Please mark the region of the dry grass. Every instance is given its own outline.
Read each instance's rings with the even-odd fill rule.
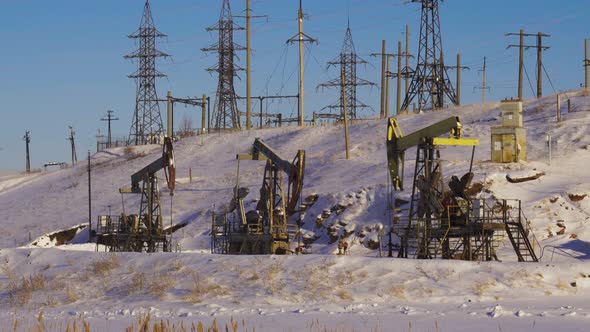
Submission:
[[[339,286],[345,285],[349,285],[353,283],[355,279],[353,275],[353,271],[351,270],[346,270],[340,272],[335,276],[334,281],[336,285],[341,285]]]
[[[155,272],[149,279],[147,284],[147,288],[152,295],[162,298],[167,291],[171,288],[175,287],[176,283],[176,279],[170,273],[162,272]],[[142,277],[138,276],[138,279]]]
[[[127,332],[137,331],[146,332],[184,332],[188,331],[201,332],[223,332],[256,331],[254,328],[250,330],[247,326],[245,320],[242,320],[241,324],[232,317],[230,318],[230,322],[223,325],[218,324],[215,318],[209,327],[200,321],[195,324],[195,322],[185,324],[183,320],[175,323],[168,320],[153,320],[149,314],[147,316],[138,318],[139,319],[124,330]]]
[[[179,259],[173,259],[171,263],[172,269],[177,272],[179,272],[186,267],[183,261]]]
[[[191,271],[191,282],[189,286],[188,291],[185,297],[185,300],[192,303],[200,303],[205,296],[215,296],[213,297],[228,295],[230,292],[228,288],[211,281],[210,279],[195,271]]]
[[[308,264],[301,269],[294,272],[293,277],[298,286],[302,290],[301,293],[305,301],[314,300],[326,300],[331,297],[333,288],[328,268],[314,264]]]
[[[353,298],[351,294],[348,290],[344,289],[340,289],[338,290],[337,290],[336,294],[340,299],[345,301],[349,301],[353,300]]]
[[[282,262],[281,261],[277,261],[270,264],[266,266],[261,273],[264,280],[274,280],[277,275],[284,270],[284,267]]]
[[[474,285],[474,292],[479,296],[483,296],[489,289],[497,284],[495,280],[486,280],[484,281],[476,281]]]
[[[141,272],[135,272],[132,277],[131,280],[131,284],[129,285],[128,294],[134,294],[142,292],[146,287],[147,286],[147,282],[146,278],[145,273]]]
[[[7,288],[7,293],[11,306],[18,307],[25,305],[32,299],[34,292],[45,288],[47,281],[46,276],[40,273],[35,273],[27,277],[23,276],[19,278],[13,273],[7,274],[9,277]]]
[[[387,289],[386,294],[392,297],[402,300],[406,300],[406,287],[403,285],[397,285],[391,287]]]
[[[79,300],[80,298],[79,294],[73,286],[69,284],[67,284],[64,291],[65,291],[65,298],[68,304],[69,303],[73,303]]]
[[[99,276],[103,276],[109,273],[116,268],[120,267],[120,261],[119,256],[111,254],[104,257],[91,262],[91,267],[93,272]]]

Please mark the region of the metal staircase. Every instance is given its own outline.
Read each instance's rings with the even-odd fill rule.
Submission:
[[[516,253],[519,262],[538,262],[539,260],[534,250],[532,243],[536,242],[536,238],[527,226],[526,230],[522,222],[524,218],[520,205],[521,201],[517,201],[519,205],[518,210],[518,217],[514,218],[509,214],[507,205],[505,200],[503,202],[502,210],[504,215],[503,218],[505,225],[505,230]],[[532,234],[533,242],[529,238],[529,234]]]

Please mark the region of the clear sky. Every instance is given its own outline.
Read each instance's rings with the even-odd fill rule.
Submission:
[[[68,125],[75,127],[78,158],[84,160],[87,150],[95,150],[97,129],[106,132],[106,123],[98,120],[110,109],[121,119],[113,123],[114,137],[128,136],[135,99],[135,83],[126,76],[136,70],[136,65],[122,56],[134,50],[134,41],[125,37],[138,29],[144,0],[111,0],[91,1],[69,0],[0,0],[0,38],[5,42],[0,56],[0,88],[2,123],[0,133],[0,170],[24,170],[24,131],[30,129],[32,138],[31,149],[32,167],[39,167],[47,161],[69,161]],[[545,66],[556,90],[576,89],[583,80],[583,39],[590,37],[587,21],[590,11],[587,0],[499,0],[495,1],[447,0],[440,9],[446,63],[453,66],[457,52],[462,54],[462,64],[472,68],[462,74],[462,104],[480,102],[480,91],[473,91],[481,82],[480,72],[484,55],[488,58],[488,84],[491,88],[488,98],[496,100],[516,95],[518,50],[505,47],[519,42],[517,37],[504,37],[505,33],[523,29],[529,33],[543,32],[552,35],[544,41],[552,48],[544,53]],[[400,0],[304,0],[305,32],[320,42],[308,49],[306,65],[306,116],[337,100],[337,91],[316,90],[317,85],[336,77],[340,73],[333,69],[326,70],[326,62],[338,56],[349,16],[357,53],[370,63],[358,69],[358,76],[376,83],[380,82],[380,59],[368,56],[380,51],[382,38],[387,40],[389,51],[394,53],[408,23],[411,30],[410,52],[416,53],[419,27],[420,5]],[[151,0],[156,27],[170,37],[160,41],[158,48],[173,55],[172,59],[159,61],[158,69],[169,75],[157,83],[159,96],[164,97],[169,89],[178,97],[209,95],[214,97],[217,79],[204,70],[216,63],[216,54],[205,54],[199,50],[216,41],[216,36],[205,31],[219,16],[221,0]],[[287,46],[285,41],[296,34],[298,0],[252,0],[253,15],[268,15],[268,19],[253,19],[253,95],[297,94],[297,46]],[[361,115],[373,116],[379,112],[379,87],[359,89],[359,99],[374,107]],[[296,114],[296,102],[279,102],[268,105],[270,112],[282,111],[288,116]],[[536,51],[528,50],[524,61],[534,87]],[[185,113],[191,115],[195,127],[200,126],[200,117],[194,109],[178,108],[177,120]],[[244,15],[245,0],[232,0],[232,10],[235,15]],[[245,96],[245,77],[242,72],[242,80],[236,80],[237,94]],[[235,41],[245,46],[245,32],[236,32]],[[553,89],[545,77],[544,94],[553,93]],[[525,79],[525,98],[534,94]],[[245,54],[241,53],[239,63],[245,68]],[[395,80],[391,86],[394,99]],[[243,19],[236,18],[237,22],[245,25]]]

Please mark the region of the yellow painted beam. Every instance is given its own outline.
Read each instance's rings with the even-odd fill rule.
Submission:
[[[477,139],[463,138],[458,139],[454,138],[433,138],[433,145],[444,146],[479,146],[479,140]]]

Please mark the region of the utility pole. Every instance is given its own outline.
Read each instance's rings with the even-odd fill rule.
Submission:
[[[397,94],[396,115],[400,115],[402,110],[401,97],[401,80],[402,76],[406,76],[402,71],[402,57],[406,57],[406,53],[402,53],[402,42],[398,40],[398,52],[393,54],[384,54],[387,60],[386,85],[387,94],[386,92],[385,103],[386,104],[385,111],[385,118],[389,117],[390,113],[389,111],[390,107],[389,96],[389,84],[390,78],[397,78]],[[390,71],[390,57],[397,57],[397,70],[395,74]]]
[[[75,132],[72,126],[69,126],[70,132],[70,136],[65,140],[69,140],[71,144],[71,151],[72,165],[75,165],[77,162],[77,158],[75,144]]]
[[[521,29],[519,33],[508,33],[504,36],[511,36],[518,35],[520,40],[519,45],[510,45],[506,48],[519,47],[519,74],[518,97],[521,101],[523,98],[523,81],[524,59],[524,50],[531,48],[537,48],[537,98],[542,97],[542,73],[543,69],[542,56],[542,52],[550,48],[551,47],[543,46],[543,37],[550,37],[550,35],[545,34],[541,32],[534,34],[526,33]],[[537,37],[537,41],[536,45],[525,45],[525,37],[530,37],[532,36]]]
[[[383,119],[385,118],[385,92],[386,70],[386,60],[385,56],[386,52],[386,40],[382,40],[382,49],[381,54],[382,62],[381,83],[381,93],[380,114],[380,118]]]
[[[107,144],[107,148],[111,148],[112,146],[112,140],[111,123],[112,121],[116,121],[120,119],[113,116],[114,111],[108,109],[107,114],[105,117],[101,118],[101,121],[107,121],[108,123],[108,129]]]
[[[246,20],[246,63],[247,61],[246,70],[246,108],[246,129],[249,130],[252,128],[251,87],[251,18],[261,18],[267,16],[251,16],[251,0],[246,0],[246,16],[236,16],[234,17],[245,18]]]
[[[88,219],[89,241],[90,242],[91,242],[92,234],[92,199],[91,192],[92,194],[91,187],[91,164],[90,151],[88,151],[88,164],[87,168],[88,178],[88,214],[89,212]]]
[[[206,125],[207,107],[207,97],[204,93],[202,96],[201,104],[202,110],[202,130],[201,135],[205,134],[206,130]]]
[[[24,138],[23,138],[26,143],[26,174],[29,174],[31,169],[30,166],[30,148],[29,148],[31,140],[30,135],[30,131],[28,130],[26,130]]]
[[[171,91],[168,91],[167,94],[167,136],[170,138],[174,137],[173,136],[173,107],[172,96]]]
[[[397,96],[396,105],[396,114],[398,117],[401,113],[401,87],[402,65],[402,42],[398,40],[398,54],[397,58],[398,62],[397,73],[397,93],[396,98]]]
[[[456,70],[456,105],[460,106],[461,104],[461,70],[469,70],[470,68],[466,66],[461,66],[461,59],[460,54],[457,54],[457,62],[456,66],[446,66],[447,69]],[[442,59],[442,54],[441,57]]]
[[[386,54],[385,41],[382,41],[382,53],[373,53],[369,55],[373,57],[382,56],[382,76],[384,83],[382,80],[382,99],[383,105],[382,109],[381,118],[385,118],[389,117],[389,113],[390,105],[389,100],[390,88],[390,84],[389,79],[396,76],[390,72],[390,61],[391,57],[399,56],[397,55],[399,54],[387,53]]]
[[[543,47],[543,37],[549,37],[549,35],[544,34],[538,31],[537,38],[537,93],[537,98],[541,98],[543,94],[542,85],[543,70],[542,57],[542,52],[550,47]]]
[[[588,39],[585,39],[584,43],[585,53],[584,61],[585,73],[585,86],[584,84],[585,90],[587,90],[589,89],[589,74],[590,60],[588,56]]]
[[[299,84],[298,93],[299,97],[298,114],[298,125],[302,127],[304,124],[304,42],[317,43],[317,40],[310,37],[303,32],[303,26],[304,14],[302,4],[302,0],[299,0],[298,24],[299,33],[286,42],[291,43],[298,42],[299,46]]]
[[[100,149],[100,144],[102,140],[103,137],[104,139],[104,135],[102,135],[100,129],[98,129],[98,134],[96,135],[97,141],[97,146],[96,151],[97,153]]]
[[[478,72],[482,72],[482,83],[480,87],[475,87],[474,90],[477,89],[483,90],[482,91],[482,104],[485,103],[485,96],[486,90],[489,90],[489,87],[486,86],[486,79],[487,81],[486,74],[486,57],[484,57],[483,67],[481,71],[480,69]]]
[[[409,88],[409,77],[410,79],[409,71],[411,70],[409,64],[410,53],[409,48],[409,43],[410,29],[408,24],[406,24],[406,29],[405,36],[406,40],[405,47],[405,74],[404,78],[405,82],[405,95],[407,95]]]
[[[385,102],[385,117],[383,118],[388,118],[390,114],[390,79],[391,75],[390,68],[391,56],[394,56],[392,55],[386,55],[386,82],[385,87],[386,91]]]

